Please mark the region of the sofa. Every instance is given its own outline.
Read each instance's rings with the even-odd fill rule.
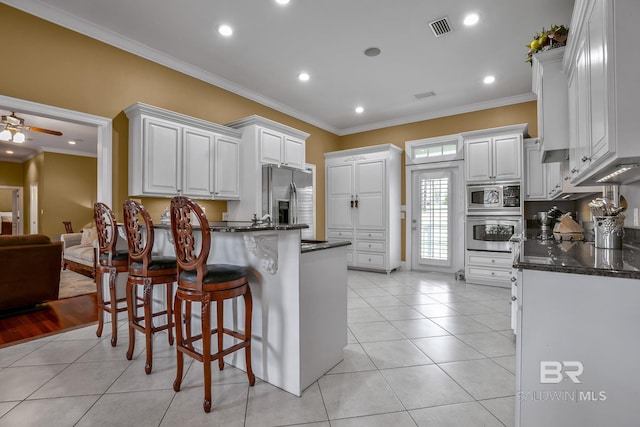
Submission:
[[[97,232],[95,226],[82,228],[82,232],[76,233],[66,233],[61,235],[60,239],[63,244],[63,254],[62,265],[63,269],[67,269],[94,278],[96,269],[95,258],[95,254],[98,248],[97,237]]]
[[[46,301],[58,299],[60,279],[60,266],[62,254],[62,242],[52,242],[48,236],[37,234],[33,235],[11,236],[0,236],[0,298],[0,311],[12,310],[35,305]]]

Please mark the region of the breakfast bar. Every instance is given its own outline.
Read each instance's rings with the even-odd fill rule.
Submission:
[[[301,231],[306,225],[257,224],[250,222],[211,222],[212,244],[208,262],[240,265],[248,268],[250,285],[253,298],[252,344],[252,366],[254,374],[260,379],[298,396],[310,385],[343,359],[343,349],[347,343],[347,283],[346,250],[348,242],[301,242]],[[154,252],[172,256],[175,252],[169,225],[156,225]],[[235,300],[225,302],[225,324],[240,330],[244,330],[244,304]],[[241,369],[245,368],[243,354],[234,353],[224,358],[226,362]],[[159,293],[154,296],[154,304],[164,304],[163,295]],[[198,317],[201,309],[194,303],[193,316]],[[194,333],[198,333],[199,322],[193,321]],[[225,347],[232,341],[225,341]],[[225,336],[225,340],[233,339]]]

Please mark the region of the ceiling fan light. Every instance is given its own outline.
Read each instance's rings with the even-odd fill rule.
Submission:
[[[10,141],[12,137],[12,136],[11,132],[7,129],[5,129],[0,132],[0,140],[5,141]]]
[[[15,133],[13,137],[13,142],[16,143],[24,143],[26,138],[25,139],[25,134],[23,134],[23,133],[19,131]]]

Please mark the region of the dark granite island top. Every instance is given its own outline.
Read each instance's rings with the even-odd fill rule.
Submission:
[[[265,223],[259,223],[257,224],[251,221],[210,221],[209,225],[211,232],[251,232],[255,231],[292,230],[299,230],[309,228],[308,224],[287,224]],[[170,224],[154,224],[154,227],[160,229],[165,229],[170,230]],[[194,228],[199,228],[198,226],[194,226]]]
[[[525,240],[521,242],[520,255],[514,261],[514,267],[525,270],[533,270],[624,278],[640,279],[640,250],[634,246],[624,245],[622,249],[606,249],[596,248],[593,242],[570,242],[566,241],[562,242],[551,240],[546,241],[538,240]]]

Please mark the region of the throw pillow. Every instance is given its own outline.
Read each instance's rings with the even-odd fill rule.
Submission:
[[[97,231],[96,227],[93,227],[89,228],[83,228],[82,232],[81,243],[83,245],[92,245],[94,241],[98,238]]]

